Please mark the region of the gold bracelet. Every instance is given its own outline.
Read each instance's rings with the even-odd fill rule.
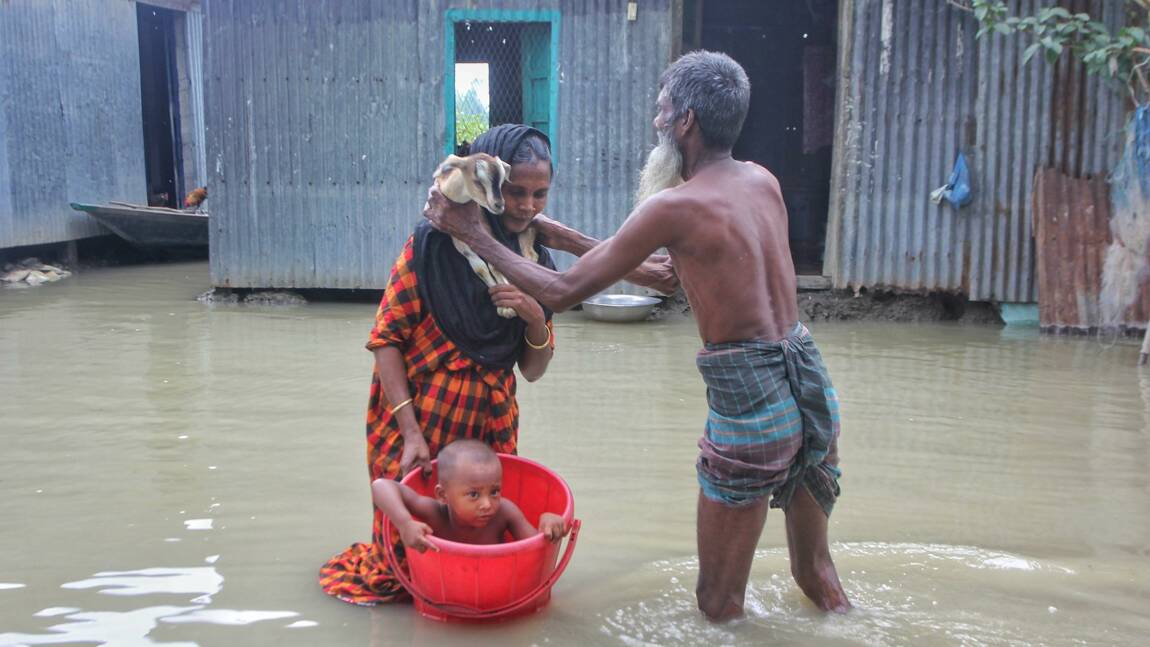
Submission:
[[[391,408],[391,413],[394,417],[396,413],[404,407],[413,403],[413,398],[409,398],[396,405]]]
[[[548,348],[550,344],[552,338],[551,334],[551,330],[548,326],[547,331],[547,337],[545,341],[540,345],[536,345],[531,342],[527,335],[525,330],[524,339],[527,344],[530,348],[538,350],[542,350]]]

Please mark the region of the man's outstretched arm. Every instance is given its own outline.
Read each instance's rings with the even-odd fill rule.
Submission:
[[[542,266],[515,253],[495,240],[483,225],[478,205],[471,203],[459,205],[448,200],[433,187],[429,193],[428,205],[423,213],[435,227],[466,243],[478,254],[502,273],[514,284],[553,310],[559,312],[568,309],[616,282],[640,265],[655,250],[671,242],[674,232],[661,201],[650,199],[631,215],[616,235],[596,246],[579,259],[571,269],[561,273]]]
[[[544,215],[540,214],[534,219],[533,224],[540,236],[541,242],[548,247],[570,253],[580,258],[602,242],[575,229]],[[679,286],[679,281],[669,256],[665,255],[653,254],[643,261],[638,268],[628,273],[624,278],[628,282],[653,289],[664,294],[672,294]]]

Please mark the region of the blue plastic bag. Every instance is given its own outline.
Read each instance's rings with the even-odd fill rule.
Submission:
[[[970,172],[964,154],[960,152],[957,158],[951,174],[946,184],[931,193],[931,200],[938,205],[944,198],[956,209],[967,205],[972,200],[970,180]]]

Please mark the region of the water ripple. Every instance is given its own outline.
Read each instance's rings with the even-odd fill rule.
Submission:
[[[155,605],[127,611],[88,611],[71,607],[48,607],[33,615],[42,618],[56,618],[63,616],[70,621],[48,626],[45,633],[0,633],[0,647],[24,645],[75,643],[91,643],[128,647],[151,645],[179,646],[196,645],[188,642],[154,642],[149,635],[160,624],[207,624],[237,626],[298,617],[298,612],[277,610],[244,610],[209,608],[213,596],[222,591],[224,579],[212,566],[182,568],[148,568],[139,570],[100,572],[89,578],[65,584],[60,588],[78,590],[94,589],[101,594],[120,596],[159,596],[164,595],[191,596],[191,606]],[[293,628],[315,626],[313,621],[299,620],[287,626]]]
[[[1056,563],[976,547],[930,544],[861,542],[834,545],[836,560],[855,610],[845,615],[823,614],[804,598],[789,578],[786,549],[760,550],[747,592],[745,620],[727,626],[707,623],[696,609],[693,586],[697,572],[696,558],[652,562],[639,577],[653,581],[649,596],[601,615],[600,633],[628,646],[680,644],[742,645],[773,643],[888,645],[954,644],[979,645],[1086,644],[1101,639],[1136,642],[1136,633],[1117,626],[1102,632],[1081,626],[1074,618],[1049,604],[1051,591],[1075,583],[1076,570]]]

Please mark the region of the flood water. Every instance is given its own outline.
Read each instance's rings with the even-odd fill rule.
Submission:
[[[521,453],[557,470],[572,486],[583,529],[571,567],[557,585],[551,606],[537,616],[498,626],[444,625],[416,617],[409,605],[361,609],[327,598],[315,584],[318,566],[353,541],[369,540],[371,515],[362,427],[372,358],[362,347],[372,322],[373,304],[315,304],[299,307],[204,306],[193,299],[209,285],[205,263],[91,270],[42,288],[0,291],[0,644],[192,645],[607,645],[686,644],[908,645],[1145,644],[1150,618],[1150,371],[1136,369],[1137,344],[1105,345],[1094,339],[1040,338],[1036,332],[950,325],[812,324],[842,399],[843,494],[831,523],[834,555],[855,611],[839,618],[821,615],[789,579],[781,513],[771,511],[751,578],[747,622],[737,627],[708,626],[694,610],[694,457],[705,414],[702,384],[692,361],[699,342],[690,319],[627,325],[591,323],[575,312],[557,318],[557,355],[547,376],[535,384],[521,383]]]

